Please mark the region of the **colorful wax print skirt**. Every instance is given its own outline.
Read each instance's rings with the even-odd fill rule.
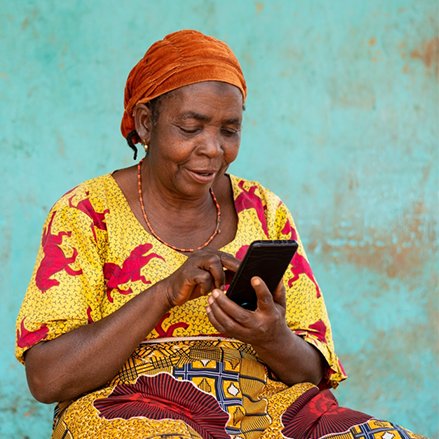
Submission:
[[[55,414],[53,438],[192,438],[240,438],[244,439],[269,438],[325,438],[344,439],[353,438],[408,439],[421,437],[391,423],[375,419],[368,415],[338,406],[337,401],[329,390],[322,390],[310,383],[299,384],[289,387],[273,378],[266,366],[259,361],[250,346],[234,340],[214,339],[205,337],[193,340],[141,344],[111,383],[105,387],[81,397],[73,402],[58,404]]]

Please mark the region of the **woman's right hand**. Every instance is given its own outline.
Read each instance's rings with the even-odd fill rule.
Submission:
[[[191,254],[183,265],[170,276],[163,281],[166,285],[166,291],[168,303],[170,308],[181,305],[188,301],[207,294],[211,292],[214,288],[220,289],[225,283],[225,269],[235,272],[241,262],[233,256],[227,253],[210,249],[202,249]]]

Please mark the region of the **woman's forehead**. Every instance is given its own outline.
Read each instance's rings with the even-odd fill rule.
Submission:
[[[216,107],[223,107],[233,113],[242,114],[243,100],[241,91],[236,87],[227,83],[216,81],[206,81],[181,87],[167,94],[161,103],[161,109],[163,110],[168,107],[183,113],[187,113],[189,117],[191,112],[199,112],[201,108]]]

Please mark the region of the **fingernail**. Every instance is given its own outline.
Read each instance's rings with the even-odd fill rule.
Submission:
[[[218,298],[221,293],[221,291],[217,289],[213,290],[212,294],[214,298]]]
[[[214,301],[214,299],[210,296],[209,295],[208,300],[209,305],[211,305]]]
[[[211,309],[208,305],[206,308],[206,312],[209,313],[211,312]]]
[[[260,279],[258,278],[253,278],[253,283],[256,285],[260,285],[261,283]]]

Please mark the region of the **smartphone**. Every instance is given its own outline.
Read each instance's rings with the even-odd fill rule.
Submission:
[[[251,279],[254,275],[260,277],[266,284],[269,290],[273,292],[281,280],[286,270],[298,247],[298,243],[293,240],[261,240],[252,242],[246,254],[237,271],[234,275],[226,294],[230,299],[244,308],[250,310],[255,310],[257,307],[257,299],[256,294],[251,284]]]

